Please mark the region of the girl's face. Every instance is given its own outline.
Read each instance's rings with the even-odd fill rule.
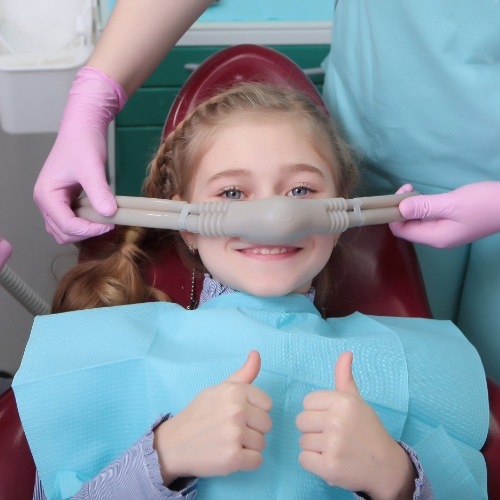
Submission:
[[[224,127],[216,133],[207,152],[202,157],[188,194],[189,202],[236,200],[242,202],[278,195],[302,198],[320,198],[337,196],[330,165],[314,148],[302,129],[290,122],[268,119],[234,124]],[[305,293],[309,291],[313,279],[327,263],[338,235],[312,235],[292,244],[258,245],[235,238],[210,238],[187,232],[184,236],[185,241],[197,248],[202,261],[214,279],[234,289],[258,296],[278,296],[290,293]]]

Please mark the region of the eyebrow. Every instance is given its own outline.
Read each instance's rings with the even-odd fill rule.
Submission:
[[[209,184],[214,182],[221,178],[234,177],[243,177],[248,176],[251,174],[250,170],[239,168],[232,169],[227,169],[219,172],[210,177],[207,182]]]
[[[281,170],[291,174],[295,173],[308,172],[320,176],[323,180],[325,177],[325,175],[321,169],[312,165],[303,163],[297,164],[285,164],[281,166]],[[219,172],[215,174],[208,179],[208,184],[212,183],[222,178],[233,177],[247,177],[251,175],[251,171],[249,169],[237,168],[232,169],[227,169]]]
[[[297,164],[286,164],[281,167],[283,171],[284,170],[290,173],[295,173],[308,172],[319,176],[324,179],[325,175],[323,171],[319,168],[312,165],[303,163]]]

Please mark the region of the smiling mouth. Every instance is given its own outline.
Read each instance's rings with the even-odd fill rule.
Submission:
[[[250,253],[256,255],[278,255],[292,253],[297,252],[299,249],[295,247],[264,247],[258,246],[260,247],[253,247],[239,250],[245,253]]]

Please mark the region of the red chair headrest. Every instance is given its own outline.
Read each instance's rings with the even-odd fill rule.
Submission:
[[[273,49],[264,46],[248,44],[242,44],[223,49],[202,62],[186,81],[175,100],[167,118],[163,131],[163,137],[167,136],[187,115],[201,103],[222,90],[244,82],[257,82],[272,83],[287,88],[300,90],[327,113],[327,109],[319,92],[312,82],[298,65],[288,57]]]

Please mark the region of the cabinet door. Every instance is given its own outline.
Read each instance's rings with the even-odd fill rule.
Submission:
[[[154,156],[159,146],[162,131],[162,127],[118,127],[116,131],[116,164],[117,168],[115,170],[116,194],[128,196],[140,196],[142,193],[142,184],[147,172],[148,165]]]

